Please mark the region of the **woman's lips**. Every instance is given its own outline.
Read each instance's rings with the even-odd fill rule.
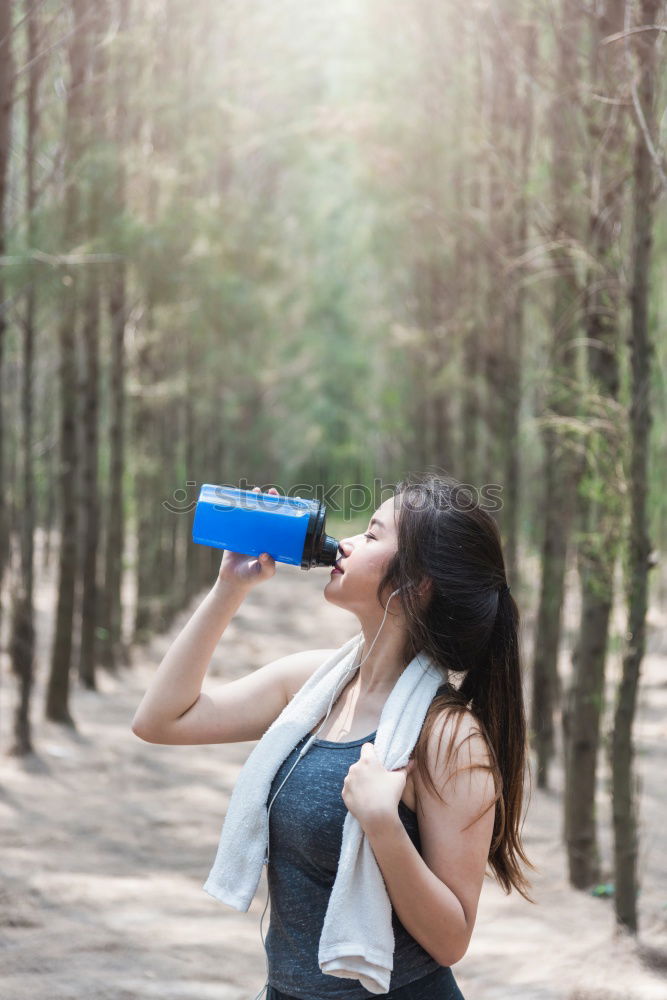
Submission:
[[[337,574],[338,575],[343,575],[343,571],[338,568],[338,567],[334,566],[331,572],[331,575]]]

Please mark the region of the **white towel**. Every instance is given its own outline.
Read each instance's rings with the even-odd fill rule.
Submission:
[[[268,816],[267,801],[275,773],[300,739],[325,717],[335,691],[340,693],[359,667],[357,654],[364,641],[361,631],[323,662],[292,699],[254,747],[239,774],[229,802],[214,863],[203,888],[210,895],[236,909],[247,912],[259,884],[268,844]],[[340,857],[320,937],[318,957],[321,972],[342,978],[356,978],[371,993],[388,993],[393,963],[394,941],[391,904],[382,875],[369,842],[357,819],[348,812],[344,823]],[[395,770],[407,764],[436,691],[443,681],[442,672],[421,652],[416,655],[397,680],[383,708],[375,739],[376,756],[387,770]],[[312,736],[305,748],[317,737]]]

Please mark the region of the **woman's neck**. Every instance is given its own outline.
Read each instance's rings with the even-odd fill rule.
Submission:
[[[357,662],[361,663],[354,681],[361,696],[374,695],[385,692],[389,693],[407,665],[404,658],[406,635],[404,624],[391,622],[386,618],[378,636],[379,622],[371,626],[362,624],[362,631],[364,638],[360,651],[357,655]]]

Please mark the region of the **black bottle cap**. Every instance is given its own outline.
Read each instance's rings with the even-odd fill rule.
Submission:
[[[339,547],[336,539],[326,535],[324,531],[326,515],[326,509],[322,501],[311,501],[311,507],[308,527],[304,544],[301,566],[302,569],[308,569],[314,566],[330,566],[334,565]]]
[[[327,566],[334,566],[339,550],[339,544],[338,540],[325,534],[322,544],[318,565]]]

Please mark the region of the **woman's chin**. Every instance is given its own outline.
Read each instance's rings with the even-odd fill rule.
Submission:
[[[327,600],[331,600],[335,603],[339,603],[335,599],[339,591],[339,587],[337,581],[342,574],[338,573],[334,573],[330,577],[324,587],[323,594]]]

